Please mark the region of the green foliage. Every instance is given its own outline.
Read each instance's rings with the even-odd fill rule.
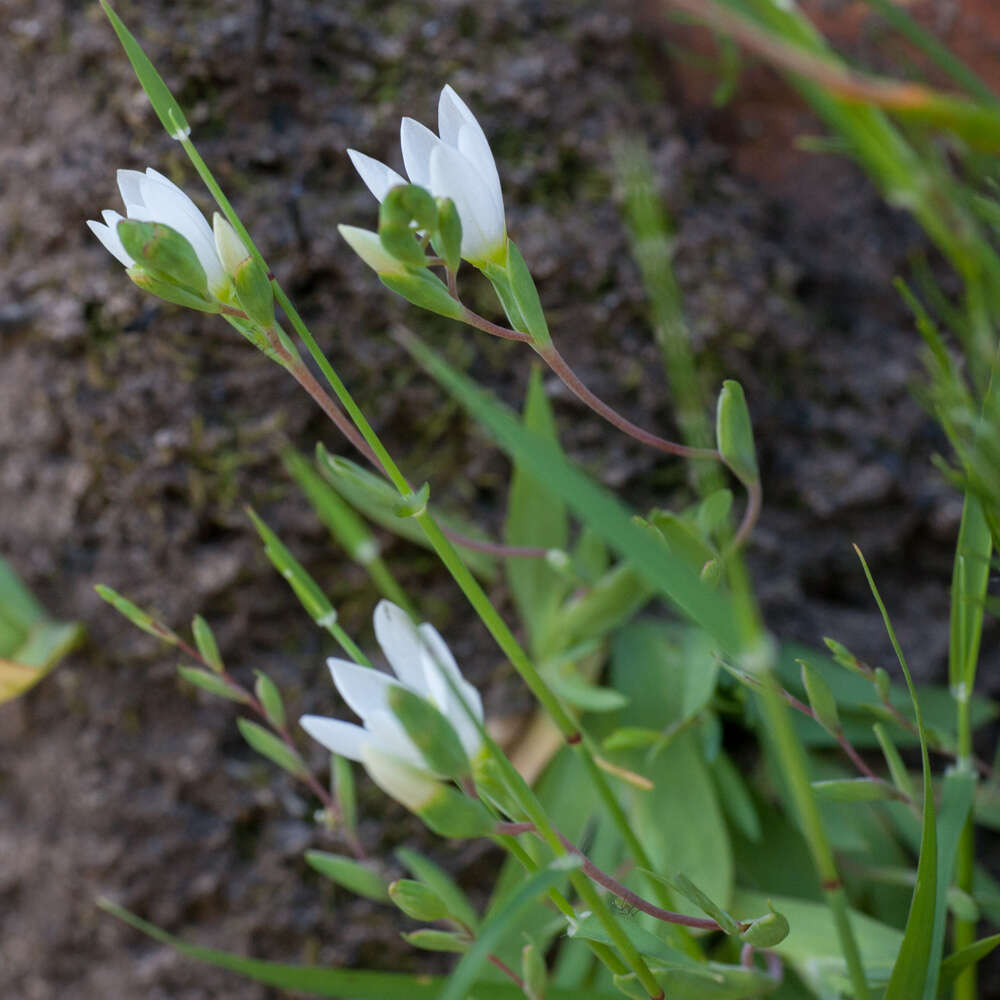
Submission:
[[[305,859],[309,866],[334,883],[357,895],[379,902],[390,902],[390,892],[382,876],[363,864],[346,856],[315,850],[306,851]]]
[[[251,700],[247,692],[235,684],[220,676],[216,673],[199,668],[184,666],[178,666],[178,672],[182,678],[197,687],[217,696],[243,704],[250,704]]]
[[[236,720],[240,733],[248,744],[256,751],[284,770],[297,777],[303,777],[308,773],[305,764],[295,751],[279,738],[257,723],[243,718]]]

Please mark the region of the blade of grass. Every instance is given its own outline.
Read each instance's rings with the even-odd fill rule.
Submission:
[[[904,675],[911,698],[920,741],[923,776],[923,814],[920,852],[917,873],[917,883],[913,895],[902,942],[885,995],[885,1000],[932,1000],[936,997],[939,966],[930,964],[934,931],[939,907],[944,908],[944,901],[938,899],[938,841],[932,777],[923,718],[909,669],[886,608],[861,549],[854,545],[872,593],[883,619],[884,625]]]

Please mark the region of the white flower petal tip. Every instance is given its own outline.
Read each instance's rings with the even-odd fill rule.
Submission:
[[[481,751],[483,743],[479,727],[483,720],[483,707],[478,691],[464,679],[451,653],[438,631],[427,623],[416,627],[405,610],[384,599],[378,603],[373,617],[376,638],[396,676],[333,657],[327,661],[335,686],[353,712],[363,721],[360,726],[340,720],[308,715],[299,720],[304,730],[333,752],[368,764],[369,751],[375,751],[395,762],[404,762],[410,772],[437,788],[438,773],[429,765],[388,705],[391,690],[404,688],[432,703],[452,724],[470,760]],[[373,773],[371,777],[395,798],[408,804]],[[384,761],[377,761],[376,766],[389,767]]]
[[[362,228],[338,224],[338,231],[359,257],[379,275],[405,275],[407,271],[406,267],[388,253],[383,247],[377,233]]]
[[[462,224],[462,257],[477,266],[484,266],[488,261],[501,259],[506,245],[506,231],[502,192],[495,160],[484,132],[474,115],[450,85],[445,85],[439,97],[439,135],[412,118],[402,118],[400,133],[402,156],[410,182],[426,188],[437,197],[448,197],[454,201]],[[384,163],[353,150],[347,152],[362,179],[380,202],[392,187],[407,182]]]
[[[190,244],[201,264],[206,276],[210,292],[221,301],[228,301],[230,282],[217,251],[212,228],[194,202],[175,184],[152,167],[143,172],[129,169],[118,169],[116,178],[128,219],[166,225],[180,233]],[[89,226],[109,251],[127,267],[133,266],[130,257],[127,262],[120,253],[125,253],[115,233],[117,244],[105,238],[104,232],[95,225]],[[108,220],[109,213],[119,221],[122,217],[114,213],[104,212],[105,222],[109,230],[114,228]]]

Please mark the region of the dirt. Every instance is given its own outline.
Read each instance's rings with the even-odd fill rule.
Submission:
[[[740,378],[753,411],[768,499],[750,557],[768,621],[779,635],[814,643],[829,633],[876,661],[890,653],[849,544],[865,548],[920,678],[941,679],[946,654],[947,582],[961,503],[930,463],[945,442],[911,393],[920,371],[916,336],[889,283],[925,242],[906,217],[885,207],[857,171],[840,159],[791,151],[789,137],[818,127],[769,71],[751,66],[731,106],[711,109],[703,76],[678,56],[691,35],[623,4],[572,3],[232,3],[121,5],[121,11],[191,113],[195,139],[339,370],[411,475],[497,533],[508,467],[386,336],[403,317],[512,404],[520,399],[530,365],[525,351],[407,313],[340,244],[335,223],[373,224],[373,204],[343,154],[349,145],[395,162],[400,114],[433,123],[437,90],[449,80],[479,114],[500,163],[510,228],[533,268],[561,350],[588,384],[638,422],[670,432],[672,412],[614,195],[609,145],[623,131],[645,134],[677,226],[676,264],[698,352],[711,379]],[[55,615],[85,621],[90,641],[24,700],[0,710],[0,987],[12,999],[266,997],[276,993],[175,957],[94,908],[104,894],[186,938],[260,957],[399,969],[430,966],[397,938],[401,926],[387,910],[337,894],[305,871],[303,850],[342,847],[309,822],[315,803],[243,747],[231,709],[196,695],[176,679],[177,656],[124,624],[92,591],[98,581],[115,586],[180,629],[198,610],[210,619],[234,673],[266,669],[285,691],[291,715],[335,708],[322,662],[329,651],[263,557],[242,505],[253,503],[329,591],[346,627],[367,642],[374,589],[333,547],[283,472],[279,453],[289,445],[348,453],[291,382],[218,320],[162,306],[136,290],[82,224],[118,202],[113,169],[154,165],[205,200],[179,149],[160,132],[97,5],[6,0],[0,99],[5,130],[0,152],[0,548]],[[528,705],[483,631],[424,553],[384,536],[385,553],[500,715]],[[617,437],[551,385],[569,451],[636,503],[675,498],[683,478],[676,466]],[[373,858],[412,842],[444,861],[481,901],[487,889],[479,849],[448,850],[364,785],[362,839]],[[989,48],[985,4],[967,4],[946,29],[971,53]],[[817,11],[854,43],[874,37],[857,4],[822,4]],[[984,687],[1000,688],[993,630],[987,635]]]

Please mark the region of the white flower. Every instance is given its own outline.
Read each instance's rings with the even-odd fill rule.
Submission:
[[[438,632],[431,624],[414,625],[405,611],[385,599],[377,605],[374,616],[376,638],[397,677],[344,660],[329,658],[328,663],[335,685],[350,708],[362,719],[362,725],[309,714],[299,719],[303,729],[333,753],[364,763],[378,784],[384,787],[386,770],[396,763],[430,778],[434,773],[389,707],[388,696],[394,687],[405,687],[432,703],[450,722],[470,760],[482,747],[481,735],[466,706],[481,724],[484,711],[478,691],[462,677],[454,658]],[[371,770],[374,759],[377,773]]]
[[[194,202],[178,187],[154,169],[148,168],[145,174],[134,170],[118,170],[117,175],[118,185],[125,205],[127,218],[144,222],[164,224],[180,233],[192,247],[205,273],[211,295],[224,300],[228,297],[229,280],[218,255],[212,228]],[[106,248],[127,268],[133,267],[135,262],[125,249],[118,235],[117,227],[124,217],[112,210],[106,210],[101,213],[104,224],[92,220],[87,222],[88,226]]]
[[[499,256],[506,244],[505,217],[500,183],[495,161],[484,132],[471,112],[450,86],[446,85],[439,98],[439,136],[411,118],[402,118],[401,141],[403,161],[411,182],[427,189],[437,197],[449,197],[454,201],[462,226],[461,256],[478,266]],[[399,174],[381,162],[354,150],[347,150],[352,162],[374,196],[381,201],[392,187],[407,183]]]

